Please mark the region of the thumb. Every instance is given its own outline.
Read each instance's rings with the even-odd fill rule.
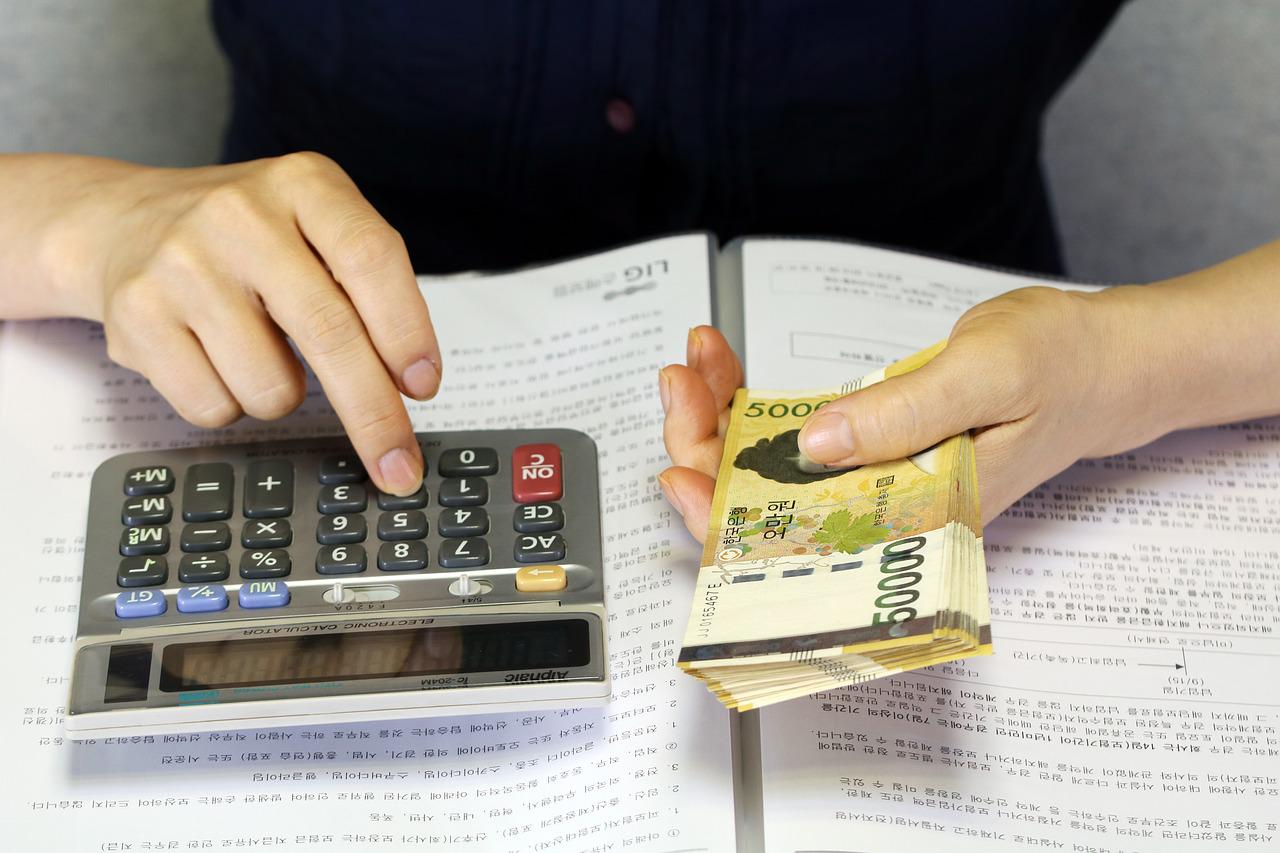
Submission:
[[[934,359],[915,370],[889,378],[835,400],[808,418],[798,437],[799,448],[810,460],[834,467],[848,467],[907,457],[963,431],[1015,419],[1028,413],[1018,409],[1022,396],[1015,366],[996,355],[997,351],[958,334]]]

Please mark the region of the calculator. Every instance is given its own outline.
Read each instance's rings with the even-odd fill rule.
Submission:
[[[113,456],[98,467],[91,481],[81,597],[66,727],[73,739],[471,714],[601,704],[609,697],[599,488],[595,445],[587,435],[564,428],[419,433],[427,473],[418,492],[404,497],[378,492],[344,438],[308,439],[140,452]]]

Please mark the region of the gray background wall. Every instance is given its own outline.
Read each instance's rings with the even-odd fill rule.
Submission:
[[[1069,264],[1074,275],[1111,280],[1151,280],[1208,264],[1280,236],[1280,49],[1280,5],[1266,0],[1132,0],[1047,118],[1045,154]],[[226,69],[212,37],[205,2],[180,0],[0,0],[0,151],[76,151],[163,165],[192,165],[215,161],[227,105]]]

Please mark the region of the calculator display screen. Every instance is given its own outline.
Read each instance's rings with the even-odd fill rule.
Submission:
[[[229,640],[171,644],[163,651],[160,689],[167,692],[360,679],[459,674],[464,673],[577,667],[589,664],[590,653],[588,623],[580,618],[555,620],[424,627],[412,629]]]

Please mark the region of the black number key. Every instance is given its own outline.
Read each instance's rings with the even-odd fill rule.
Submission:
[[[130,469],[125,475],[124,490],[127,495],[134,496],[156,494],[167,494],[173,490],[175,483],[172,470],[166,466],[150,466]]]
[[[119,568],[117,578],[118,586],[127,588],[159,585],[165,583],[168,577],[168,566],[166,558],[162,556],[133,556],[122,559]]]
[[[441,481],[439,493],[439,503],[443,506],[449,507],[468,506],[477,506],[485,504],[488,499],[488,489],[487,482],[483,479],[470,477],[451,479],[445,479]]]
[[[379,492],[377,499],[379,509],[388,510],[419,509],[425,506],[428,500],[428,495],[424,484],[415,492],[406,496],[398,496]]]
[[[442,453],[439,460],[439,469],[442,477],[483,476],[496,474],[498,470],[498,454],[493,448],[479,447],[446,450]]]
[[[320,483],[328,485],[361,482],[365,479],[366,473],[357,456],[352,453],[324,458],[320,464],[318,474]]]
[[[490,559],[490,550],[486,541],[481,538],[467,538],[463,539],[447,539],[442,542],[439,551],[439,565],[444,568],[468,568],[486,565]]]
[[[146,496],[127,499],[122,508],[121,518],[124,525],[131,526],[166,524],[172,520],[172,505],[170,499],[166,496],[160,496]]]
[[[367,494],[363,485],[359,484],[326,485],[321,489],[317,502],[318,509],[321,513],[332,514],[362,512],[367,508]]]
[[[294,472],[292,463],[285,460],[266,460],[251,462],[248,466],[244,488],[243,514],[248,518],[276,518],[290,515],[293,510]]]
[[[563,537],[557,533],[526,535],[517,536],[514,549],[514,557],[517,562],[526,563],[557,562],[564,559],[566,550]]]
[[[363,542],[367,535],[367,524],[363,515],[332,515],[320,517],[317,529],[317,541],[322,544],[339,544]]]
[[[184,525],[180,538],[180,549],[185,552],[200,552],[226,550],[231,546],[231,533],[227,524],[220,522],[201,523]]]
[[[385,512],[378,519],[378,538],[384,540],[420,539],[426,536],[428,531],[428,522],[422,511],[412,510],[393,512]]]
[[[242,547],[255,549],[270,548],[281,548],[289,546],[292,541],[292,533],[290,521],[280,518],[260,519],[246,522],[242,529],[241,538]]]
[[[535,533],[555,531],[564,528],[565,517],[561,507],[558,503],[523,504],[516,508],[513,520],[514,530],[523,533]]]
[[[264,549],[244,552],[240,560],[239,573],[242,578],[251,579],[277,578],[286,576],[290,573],[291,563],[289,555],[286,551],[278,549]]]
[[[185,584],[196,584],[225,581],[229,576],[229,560],[226,554],[222,553],[185,554],[180,561],[178,573],[180,581]]]
[[[426,543],[420,541],[409,541],[387,542],[380,547],[378,555],[378,566],[380,570],[390,572],[418,571],[426,568],[428,560],[428,553]]]
[[[367,561],[365,549],[359,545],[338,545],[323,547],[318,553],[316,559],[316,573],[328,575],[360,573],[366,571]]]
[[[233,470],[229,463],[203,463],[190,466],[186,474],[183,499],[183,519],[190,522],[225,520],[231,515],[233,502]]]
[[[148,526],[140,527],[127,527],[122,532],[120,543],[120,553],[124,556],[133,556],[163,554],[167,552],[170,546],[169,531],[167,527]]]
[[[490,525],[489,516],[484,508],[454,508],[442,510],[439,517],[439,535],[446,537],[467,537],[482,536],[488,532]]]

